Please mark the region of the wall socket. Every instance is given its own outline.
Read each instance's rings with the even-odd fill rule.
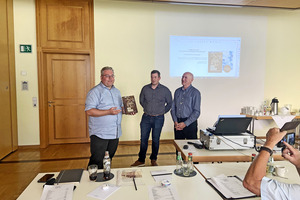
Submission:
[[[24,90],[28,91],[28,81],[22,81],[22,91],[26,91]]]

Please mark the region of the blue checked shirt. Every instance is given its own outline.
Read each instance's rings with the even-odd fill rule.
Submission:
[[[101,83],[100,83],[89,91],[87,95],[85,106],[85,111],[89,110],[93,108],[101,110],[106,110],[112,107],[117,107],[117,110],[120,109],[122,110],[123,105],[121,96],[120,92],[116,87],[112,86],[111,90]],[[114,115],[108,115],[97,117],[89,116],[89,132],[90,136],[95,135],[102,139],[114,139],[118,138],[122,135],[121,126],[122,112],[118,113],[120,114]]]

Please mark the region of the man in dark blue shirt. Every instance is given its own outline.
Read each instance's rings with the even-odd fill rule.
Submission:
[[[172,96],[170,90],[159,82],[161,78],[159,70],[153,70],[151,73],[151,83],[143,87],[141,91],[139,99],[140,103],[143,108],[144,112],[140,125],[141,131],[141,142],[140,146],[139,159],[134,163],[130,166],[145,166],[145,162],[146,154],[148,146],[148,141],[151,129],[152,129],[152,152],[150,156],[152,166],[157,166],[157,162],[156,162],[159,149],[159,143],[161,131],[164,123],[164,114],[170,110],[172,103]]]
[[[198,127],[197,124],[197,120],[200,115],[201,94],[200,94],[199,90],[191,85],[194,78],[192,73],[188,72],[183,74],[181,81],[183,86],[179,88],[175,91],[174,98],[171,111],[171,115],[174,122],[175,139],[197,139],[197,131]]]

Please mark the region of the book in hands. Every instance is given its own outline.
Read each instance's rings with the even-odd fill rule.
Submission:
[[[126,96],[122,97],[122,99],[124,107],[125,114],[129,114],[136,113],[138,112],[136,103],[135,99],[133,95],[129,96]]]
[[[83,169],[71,169],[69,170],[62,170],[59,174],[56,179],[56,183],[64,183],[71,182],[75,183],[77,182],[79,183],[81,179],[83,171]]]

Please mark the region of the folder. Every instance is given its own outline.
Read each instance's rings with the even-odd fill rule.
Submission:
[[[206,179],[206,182],[215,189],[218,194],[224,199],[242,199],[247,198],[256,197],[256,195],[245,188],[243,187],[242,180],[237,176],[226,176],[222,175],[215,177]]]

